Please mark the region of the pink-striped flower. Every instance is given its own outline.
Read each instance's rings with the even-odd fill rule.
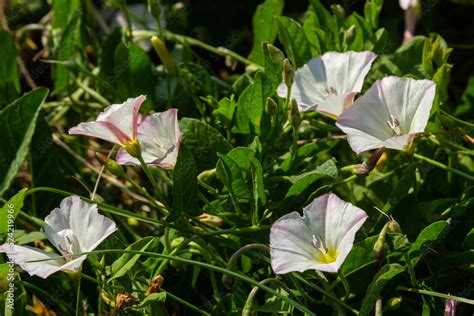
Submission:
[[[136,141],[137,137],[138,127],[140,120],[139,109],[146,98],[144,95],[134,98],[130,98],[122,104],[113,104],[109,106],[102,112],[98,116],[94,122],[84,122],[75,127],[69,129],[69,134],[76,135],[84,135],[99,138],[122,146],[126,146],[129,143]]]

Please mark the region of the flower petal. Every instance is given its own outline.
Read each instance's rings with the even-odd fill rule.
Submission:
[[[412,2],[415,2],[412,0],[399,0],[399,4],[400,6],[403,10],[407,10],[411,5],[412,7]]]
[[[130,98],[122,104],[113,104],[107,107],[104,111],[100,113],[95,121],[82,123],[77,126],[70,129],[69,134],[90,136],[100,138],[123,146],[125,142],[133,140],[137,137],[137,130],[139,118],[139,108],[146,98],[144,95],[134,98]]]
[[[116,144],[122,145],[124,138],[113,131],[110,127],[110,125],[105,122],[93,121],[95,122],[84,122],[74,127],[69,129],[68,133],[72,135],[82,135],[99,138]]]
[[[313,269],[329,272],[337,272],[352,248],[355,235],[365,221],[367,217],[365,212],[349,203],[342,200],[335,194],[325,194],[313,200],[313,202],[304,208],[304,216],[309,220],[309,224],[314,234],[317,234],[322,237],[326,248],[337,250],[337,258],[335,262],[324,264],[319,264]]]
[[[144,118],[138,129],[138,140],[141,145],[143,158],[145,163],[159,166],[166,169],[174,168],[177,158],[180,143],[182,136],[178,123],[177,109],[170,109],[161,113],[156,113],[150,116]],[[131,157],[126,151],[120,150],[117,155],[116,159],[119,164],[133,164],[138,165],[139,161],[135,158]]]
[[[65,259],[57,258],[59,254],[50,253],[31,247],[5,244],[0,246],[0,252],[5,252],[11,261],[21,267],[21,269],[29,273],[31,276],[36,275],[40,277],[45,278],[56,272],[63,270],[69,270],[77,272],[81,264],[85,260],[86,256],[78,257],[66,263]],[[37,260],[45,260],[43,261],[35,261]]]
[[[428,120],[435,94],[435,84],[428,80],[416,80],[409,78],[387,77],[376,82],[362,97],[358,98],[350,108],[338,117],[336,125],[348,135],[348,140],[351,147],[357,153],[367,150],[383,147],[391,148],[400,150],[404,149],[415,133],[423,132]],[[388,124],[394,119],[398,121],[401,135],[396,136]]]
[[[312,59],[306,64],[295,72],[295,78],[290,95],[297,100],[300,111],[317,110],[332,116],[338,116],[352,103],[352,99],[346,94],[351,93],[360,92],[365,77],[370,69],[372,63],[377,56],[371,52],[347,52],[343,53],[333,52],[328,52],[321,56],[316,57]],[[280,97],[286,97],[287,91],[287,86],[283,83],[278,87],[277,92]]]
[[[294,271],[302,272],[309,269],[314,269],[317,265],[315,254],[316,250],[311,243],[313,235],[312,231],[307,222],[295,211],[280,218],[272,225],[270,235],[271,261],[272,268],[276,274],[282,274]]]
[[[360,92],[362,88],[364,80],[371,67],[371,66],[377,55],[372,52],[367,51],[363,52],[356,52],[351,51],[343,53],[333,52],[326,53],[321,57],[326,68],[327,78],[327,88],[331,87],[335,89],[338,95],[347,93],[348,92]],[[334,109],[333,114],[338,115],[342,113],[341,109]],[[335,111],[340,111],[339,113],[335,113]]]
[[[63,231],[67,230],[71,230],[73,235],[72,246],[73,253],[86,252],[91,251],[97,247],[100,243],[117,229],[115,223],[110,219],[98,213],[96,204],[91,204],[81,200],[79,196],[72,196],[66,198],[61,201],[60,207],[55,209],[46,217],[44,227],[45,234],[58,250],[62,251],[61,245],[64,241]]]
[[[337,262],[342,263],[352,248],[355,235],[367,218],[368,216],[364,211],[348,202],[341,200],[336,194],[328,194],[326,214],[326,226],[324,239],[326,246],[338,250]]]

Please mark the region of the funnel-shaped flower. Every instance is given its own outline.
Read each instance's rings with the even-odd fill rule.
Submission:
[[[142,95],[134,99],[130,98],[122,104],[114,104],[107,107],[104,111],[100,113],[96,120],[92,122],[84,122],[75,127],[69,129],[69,134],[76,135],[82,135],[96,137],[119,145],[124,146],[129,142],[136,140],[137,134],[137,128],[140,120],[139,111],[141,105],[147,97]]]
[[[402,150],[406,147],[416,133],[423,132],[426,126],[435,95],[435,83],[428,80],[416,80],[408,78],[386,77],[384,79],[376,81],[373,85],[364,95],[357,99],[350,108],[337,118],[336,125],[348,135],[348,140],[352,149],[357,153],[372,149],[384,147],[393,149]]]
[[[376,54],[369,52],[354,52],[350,51],[345,53],[331,52],[326,53],[321,56],[313,58],[306,64],[295,72],[294,82],[291,89],[291,97],[296,99],[300,111],[316,110],[331,116],[336,117],[339,115],[352,104],[354,96],[361,91],[365,77],[369,71],[372,63],[376,57]],[[286,97],[287,93],[287,86],[283,83],[279,85],[277,92],[280,97]]]
[[[108,218],[98,213],[96,204],[91,204],[81,200],[78,196],[71,196],[62,200],[60,207],[53,210],[46,218],[44,224],[44,233],[49,240],[59,251],[66,258],[58,258],[59,255],[43,251],[33,247],[5,244],[0,246],[0,252],[5,252],[11,261],[18,265],[31,275],[35,275],[45,278],[54,273],[60,271],[72,271],[77,272],[87,256],[85,255],[76,256],[76,254],[92,251],[106,238],[117,229],[115,223]]]
[[[366,212],[342,200],[334,194],[327,194],[317,198],[309,205],[303,209],[304,216],[302,217],[295,211],[280,218],[272,225],[270,234],[271,264],[275,273],[282,274],[294,271],[302,272],[309,269],[314,269],[329,272],[337,272],[352,248],[355,235],[367,218]]]
[[[138,142],[140,143],[142,151],[142,156],[146,164],[156,165],[166,169],[174,168],[177,158],[182,135],[178,123],[177,109],[170,109],[161,113],[155,113],[144,118],[138,127]],[[117,154],[116,159],[119,164],[132,165],[140,165],[139,160],[133,157],[122,148]]]

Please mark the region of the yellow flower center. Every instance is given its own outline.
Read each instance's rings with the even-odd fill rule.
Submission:
[[[330,248],[326,251],[323,251],[321,250],[317,252],[315,256],[316,258],[320,263],[327,264],[331,263],[336,261],[338,255],[338,251],[334,249]]]
[[[317,234],[313,234],[312,244],[316,250],[314,255],[316,260],[322,264],[326,264],[331,263],[336,261],[339,252],[331,247],[326,248],[324,245],[322,238]]]

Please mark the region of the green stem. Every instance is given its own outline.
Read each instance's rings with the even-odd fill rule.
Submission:
[[[215,271],[223,274],[227,274],[250,284],[258,287],[268,293],[277,297],[287,303],[294,306],[297,309],[309,315],[315,316],[315,314],[306,307],[290,298],[289,297],[278,292],[267,286],[266,286],[251,278],[242,274],[221,267],[198,261],[156,253],[143,251],[116,249],[105,249],[103,250],[96,250],[89,252],[74,254],[76,256],[94,254],[117,253],[123,254],[124,253],[137,254],[157,258],[161,258],[186,264],[194,265],[203,268]],[[35,260],[30,262],[37,262],[64,258],[64,255],[41,260]],[[335,298],[334,299],[340,302],[349,308],[348,305]]]
[[[474,300],[456,296],[425,290],[412,288],[408,288],[403,286],[398,286],[397,285],[396,290],[400,290],[404,291],[417,293],[441,298],[454,300],[459,302],[468,304],[473,305],[474,305]]]
[[[445,165],[439,162],[421,155],[414,152],[413,157],[428,163],[434,166],[450,172],[452,172],[458,175],[468,179],[472,181],[474,180],[474,176],[468,174],[458,170]]]
[[[344,287],[345,291],[345,297],[341,300],[345,301],[349,298],[350,292],[350,287],[348,282],[344,275],[340,270],[338,274],[338,275]]]
[[[224,47],[215,47],[210,45],[191,37],[176,34],[165,30],[164,34],[166,39],[171,41],[180,43],[184,45],[196,46],[209,51],[216,54],[224,57],[228,56],[242,63],[247,65],[251,65],[257,68],[261,69],[262,67],[254,63],[242,56]]]
[[[123,210],[119,208],[103,203],[91,200],[82,196],[81,199],[90,203],[94,203],[98,205],[102,209],[107,212],[121,216],[127,217],[131,217],[143,222],[151,224],[174,228],[183,231],[183,230],[174,225],[171,224],[164,221],[159,220],[140,215],[129,211]],[[29,195],[35,192],[40,191],[45,191],[54,193],[59,194],[65,196],[71,196],[75,194],[73,193],[53,188],[45,187],[36,187],[27,191],[26,195]],[[187,233],[192,233],[191,231]]]
[[[404,251],[403,254],[404,257],[407,264],[410,279],[412,286],[417,286],[418,284],[412,263],[410,258],[408,252]]]
[[[132,185],[132,187],[136,189],[136,190],[147,198],[164,216],[168,216],[169,215],[169,211],[163,207],[159,205],[156,201],[148,192],[148,191],[140,186],[134,181],[128,175],[124,174],[123,178]]]
[[[332,300],[336,303],[342,306],[348,310],[349,311],[356,315],[360,314],[359,313],[356,309],[354,309],[331,293],[320,287],[308,281],[302,276],[296,274],[296,277],[301,281],[310,287],[314,289],[327,297]]]
[[[81,283],[82,265],[79,269],[79,270],[75,276],[73,277],[77,278],[77,288],[76,305],[76,310],[75,315],[78,316],[79,316],[80,302],[80,291]]]
[[[140,155],[136,158],[139,160],[140,164],[146,175],[148,179],[152,185],[153,189],[155,192],[155,194],[158,194],[160,191],[154,178],[148,166],[143,159],[144,158]]]

